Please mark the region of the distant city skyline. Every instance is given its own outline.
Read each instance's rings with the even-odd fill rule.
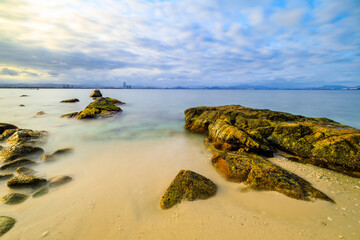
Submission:
[[[92,86],[100,85],[117,87],[130,86],[145,86],[164,87],[227,86],[246,85],[285,88],[319,87],[325,85],[342,85],[351,87],[360,85],[360,0],[295,0],[291,1],[243,0],[201,0],[197,1],[138,0],[125,1],[107,0],[65,0],[61,1],[21,0],[2,0],[0,4],[0,84],[43,84],[47,83]]]

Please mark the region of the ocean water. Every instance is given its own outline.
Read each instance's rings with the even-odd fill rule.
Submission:
[[[62,114],[82,110],[93,100],[89,97],[91,89],[0,89],[0,121],[35,130],[45,130],[50,133],[48,142],[42,146],[47,154],[64,147],[74,147],[74,153],[49,164],[40,163],[33,167],[39,176],[47,178],[64,174],[72,177],[73,181],[61,187],[52,190],[46,195],[37,199],[29,198],[24,203],[12,206],[0,205],[0,214],[14,217],[17,221],[15,227],[2,238],[7,239],[39,239],[43,237],[50,239],[240,239],[260,239],[337,239],[343,237],[347,239],[358,239],[360,235],[360,180],[308,165],[289,162],[279,157],[271,160],[303,177],[335,200],[336,205],[322,201],[307,202],[291,199],[275,192],[255,192],[241,193],[242,184],[229,183],[216,173],[210,162],[211,156],[203,144],[204,136],[184,131],[184,109],[197,106],[217,106],[231,104],[287,112],[312,117],[325,117],[353,127],[360,128],[360,91],[343,91],[197,90],[166,90],[102,89],[103,96],[116,98],[127,103],[121,107],[124,111],[110,118],[84,121],[59,118]],[[159,203],[162,195],[180,169],[193,170],[213,180],[219,188],[216,196],[205,201],[184,202],[168,210],[160,210]],[[0,194],[11,192],[3,180],[0,184]],[[79,98],[79,103],[59,103],[68,98]],[[33,190],[20,190],[26,194],[31,194]],[[35,115],[40,111],[45,111],[44,115]]]

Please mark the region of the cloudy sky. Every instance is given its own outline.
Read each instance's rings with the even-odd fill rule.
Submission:
[[[171,87],[179,85],[186,86],[238,85],[242,84],[292,87],[313,86],[320,86],[328,84],[339,84],[351,86],[360,85],[360,0],[301,0],[295,1],[265,0],[76,0],[49,1],[45,0],[0,0],[0,83],[64,83],[84,85],[100,84],[108,86],[120,86],[124,80],[129,84],[138,85]]]

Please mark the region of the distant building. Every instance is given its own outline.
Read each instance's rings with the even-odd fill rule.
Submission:
[[[127,85],[125,81],[123,83],[123,88],[126,89],[130,89],[131,87],[131,85]]]

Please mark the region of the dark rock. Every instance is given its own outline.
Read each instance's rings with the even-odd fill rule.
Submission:
[[[182,198],[191,201],[199,199],[207,199],[214,195],[215,195],[217,188],[215,184],[210,180],[201,175],[189,170],[181,170],[177,175],[168,188],[161,199],[160,206],[162,209],[166,209],[170,208],[176,204],[181,202]]]
[[[185,128],[191,131],[201,133],[207,134],[214,147],[220,150],[225,150],[237,154],[244,151],[255,153],[266,156],[270,156],[275,152],[279,150],[297,156],[298,161],[312,164],[337,171],[355,177],[360,177],[360,130],[346,126],[325,118],[310,118],[292,114],[267,110],[253,109],[235,105],[215,107],[200,107],[187,109],[185,112]]]
[[[45,115],[46,113],[44,111],[40,111],[35,114],[38,116]]]
[[[32,175],[36,173],[36,171],[27,167],[21,166],[20,168],[19,166],[16,170],[17,173],[19,174],[28,175]]]
[[[309,182],[290,172],[270,162],[264,158],[254,154],[244,153],[241,155],[215,153],[212,159],[212,164],[224,177],[230,181],[242,183],[243,182],[252,189],[262,191],[277,191],[289,197],[302,200],[309,200],[317,198],[333,202],[328,196],[311,186]]]
[[[90,97],[102,97],[102,95],[99,89],[95,89],[91,94]]]
[[[15,225],[16,221],[16,220],[10,217],[6,216],[0,216],[0,237],[4,235],[6,233]]]
[[[77,117],[77,116],[79,112],[74,112],[66,114],[59,116],[62,118],[73,118]]]
[[[72,152],[74,150],[71,148],[62,148],[64,149],[59,149],[57,150],[53,153],[49,155],[43,155],[41,158],[41,159],[43,162],[47,162],[56,160],[59,156],[64,155],[66,155]]]
[[[24,95],[26,94],[19,96],[21,97],[28,97],[28,95]]]
[[[63,100],[59,103],[70,103],[79,102],[79,99],[75,98],[73,99]]]
[[[23,104],[18,105],[21,107],[25,107],[25,105]]]
[[[4,123],[0,123],[0,134],[2,134],[5,130],[10,129],[16,129],[17,127],[11,124]]]
[[[49,181],[49,187],[56,187],[62,185],[71,181],[72,179],[71,177],[67,176],[55,176],[57,177],[50,178]]]
[[[15,175],[11,173],[6,173],[4,174],[0,174],[0,182],[2,180],[6,180],[13,177]]]
[[[7,186],[11,188],[30,187],[37,187],[42,185],[46,183],[47,182],[46,179],[41,178],[33,176],[34,175],[19,175],[12,178],[7,182]]]
[[[44,187],[42,188],[31,196],[34,198],[40,197],[48,193],[49,191],[50,190],[46,187]]]
[[[6,143],[11,145],[27,143],[30,144],[41,143],[45,143],[47,139],[48,135],[48,132],[46,131],[36,131],[28,129],[17,129],[6,141]]]
[[[3,202],[4,204],[13,205],[21,203],[25,201],[28,197],[28,196],[23,194],[17,193],[9,193],[0,198],[0,202]]]
[[[9,130],[5,130],[0,136],[0,141],[6,140],[7,139],[17,131],[19,129],[7,129]]]
[[[41,154],[45,151],[41,148],[29,145],[21,144],[19,145],[14,145],[6,148],[0,151],[0,163],[8,162],[12,160],[14,160],[18,158],[25,157],[33,155]]]
[[[21,158],[19,159],[18,159],[8,162],[0,167],[0,171],[1,170],[16,169],[15,168],[27,165],[36,164],[36,162],[30,160],[25,158]]]

